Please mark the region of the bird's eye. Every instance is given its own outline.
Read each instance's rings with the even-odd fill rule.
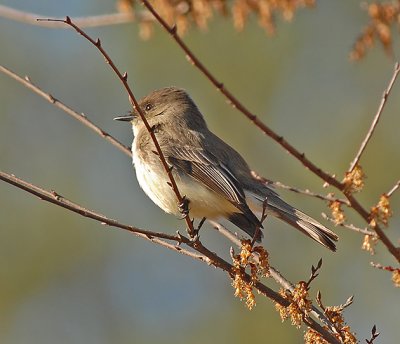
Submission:
[[[153,107],[153,105],[149,103],[145,105],[145,110],[148,111],[152,109]]]

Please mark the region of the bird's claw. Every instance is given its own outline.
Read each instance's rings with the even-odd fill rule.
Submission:
[[[182,218],[185,218],[189,213],[189,199],[185,196],[182,197],[182,202],[178,204],[178,207],[180,212],[182,216]]]

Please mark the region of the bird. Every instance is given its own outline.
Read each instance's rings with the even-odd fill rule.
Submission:
[[[330,250],[335,251],[338,237],[335,233],[316,220],[282,200],[276,191],[255,177],[246,161],[237,151],[211,131],[196,104],[185,90],[177,87],[166,87],[153,91],[139,100],[138,104],[156,138],[178,188],[188,205],[187,210],[192,218],[226,219],[259,242],[263,236],[261,219],[256,214],[270,215],[282,220]],[[175,192],[171,187],[169,178],[159,156],[155,153],[156,149],[150,134],[137,110],[133,110],[128,115],[120,116],[113,119],[131,123],[134,137],[132,144],[132,159],[139,185],[151,200],[166,213],[182,216],[182,203],[179,207]]]

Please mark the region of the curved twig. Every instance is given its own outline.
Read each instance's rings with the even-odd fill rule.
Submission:
[[[367,235],[376,236],[376,233],[365,228],[361,228],[357,227],[352,224],[341,223],[337,224],[336,220],[328,216],[327,214],[323,213],[321,214],[323,218],[337,225],[351,230],[357,232]]]
[[[400,180],[398,180],[396,184],[391,188],[389,192],[386,193],[387,198],[388,197],[391,197],[395,191],[399,189],[400,187]]]
[[[354,159],[350,165],[348,172],[351,172],[359,162],[361,156],[365,150],[367,145],[371,138],[377,125],[382,113],[387,101],[389,95],[398,76],[400,72],[400,66],[398,62],[395,65],[393,74],[391,79],[388,85],[383,94],[379,107],[375,116],[374,117],[369,130],[366,135],[366,136],[361,145]]]
[[[137,16],[141,17],[142,16],[147,19],[149,18],[149,13],[140,13],[135,15],[133,12],[118,12],[111,14],[74,18],[74,22],[81,27],[93,27],[115,25],[133,22]],[[43,17],[43,15],[22,11],[4,5],[0,5],[0,17],[6,18],[23,23],[39,26],[44,26],[48,28],[66,28],[68,27],[59,22],[49,22],[37,21],[37,18]]]
[[[26,87],[42,97],[52,104],[64,111],[66,113],[80,122],[100,136],[105,139],[121,151],[131,157],[131,150],[107,132],[102,129],[89,120],[85,114],[75,111],[54,97],[49,93],[47,93],[33,83],[27,75],[23,78],[16,74],[12,71],[4,66],[0,65],[0,71],[26,86]]]
[[[97,221],[104,225],[115,227],[126,230],[138,236],[156,243],[160,245],[189,256],[196,259],[210,263],[209,259],[203,255],[199,255],[187,250],[182,249],[178,246],[182,240],[182,236],[176,235],[172,235],[164,233],[141,229],[133,226],[127,225],[83,207],[65,198],[56,192],[54,191],[48,191],[25,181],[10,174],[0,171],[0,179],[34,195],[45,201],[52,203],[83,216]],[[166,240],[173,241],[177,244],[172,244],[165,241]]]
[[[252,175],[257,179],[264,183],[267,186],[271,186],[280,188],[288,190],[292,192],[308,196],[326,201],[331,202],[338,202],[345,205],[350,206],[350,202],[348,200],[340,198],[337,198],[333,196],[316,193],[309,190],[308,189],[304,190],[294,187],[286,185],[278,181],[273,181],[261,176],[256,172],[252,170]]]
[[[172,173],[171,167],[167,163],[156,137],[136,99],[127,81],[128,77],[127,73],[122,74],[116,66],[111,58],[101,45],[100,39],[94,40],[90,36],[71,21],[70,17],[67,16],[65,20],[53,19],[38,19],[39,21],[62,22],[70,26],[75,29],[75,31],[81,35],[98,49],[105,59],[107,64],[109,65],[122,83],[129,97],[129,99],[133,108],[140,116],[151,138],[156,149],[157,154],[170,181],[170,185],[174,192],[177,198],[177,206],[183,203],[183,198],[178,188]],[[184,214],[184,217],[190,237],[195,237],[196,232],[188,212]]]

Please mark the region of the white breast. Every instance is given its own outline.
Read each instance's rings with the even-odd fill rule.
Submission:
[[[176,177],[175,181],[178,187],[181,196],[186,196],[189,200],[190,217],[200,218],[204,217],[216,219],[234,211],[238,213],[238,209],[223,197],[188,176],[183,178]],[[168,183],[169,179],[165,171],[157,167],[152,169],[148,164],[144,164],[141,158],[135,154],[136,150],[132,149],[133,162],[135,166],[136,174],[139,184],[143,190],[154,203],[166,212],[179,216],[180,214],[176,195]]]

